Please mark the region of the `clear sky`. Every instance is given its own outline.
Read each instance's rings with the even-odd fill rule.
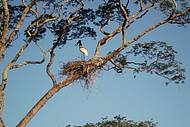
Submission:
[[[177,59],[182,62],[186,70],[186,79],[185,84],[169,84],[169,86],[164,85],[166,80],[154,75],[143,73],[139,74],[134,80],[132,73],[128,71],[122,74],[118,74],[112,71],[108,72],[101,72],[97,77],[92,87],[87,90],[81,87],[81,82],[76,82],[62,90],[52,98],[29,124],[28,127],[63,127],[69,124],[76,125],[81,125],[87,122],[96,122],[107,116],[110,118],[116,115],[120,115],[125,116],[129,119],[137,121],[154,119],[152,120],[158,123],[157,127],[190,127],[190,100],[189,102],[190,94],[190,56],[189,58],[190,50],[190,25],[185,28],[167,24],[140,39],[138,42],[144,42],[152,40],[159,41],[157,40],[166,41],[178,52]],[[15,70],[10,72],[8,85],[6,89],[6,95],[4,117],[5,124],[9,127],[14,127],[32,107],[52,86],[51,82],[45,71],[47,62],[41,65],[34,65]],[[74,46],[74,43],[70,43],[62,48],[57,50],[56,61],[53,67],[53,70],[56,76],[61,80],[58,74],[60,70],[61,61],[65,62],[69,60],[79,59],[80,55],[77,47]],[[148,26],[152,24],[156,23],[156,18],[151,17],[147,17],[147,19],[134,25],[127,33],[128,39],[132,38],[137,33],[138,33]],[[39,48],[31,46],[20,60],[20,61],[27,60],[34,60],[42,58],[39,54]],[[94,46],[97,42],[99,38],[96,40],[88,39],[84,39],[85,46],[88,48],[90,56],[88,58],[92,56],[94,52]],[[110,45],[104,47],[102,51],[108,51],[113,46],[119,46],[116,42],[120,43],[120,39],[116,39],[109,44]],[[48,42],[52,39],[49,35],[39,44],[44,48],[49,47]],[[13,50],[7,52],[8,56],[14,56],[14,52],[18,50],[18,47],[13,46],[8,50]],[[23,45],[23,40],[18,40],[13,43]],[[6,62],[0,66],[0,71],[6,64]],[[159,17],[159,13],[153,16]]]

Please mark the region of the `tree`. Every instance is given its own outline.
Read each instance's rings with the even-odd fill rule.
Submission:
[[[129,120],[125,117],[121,117],[119,114],[119,116],[115,116],[112,120],[110,120],[107,118],[102,118],[102,121],[95,123],[86,123],[85,125],[79,126],[73,126],[76,127],[118,127],[116,126],[123,127],[155,127],[156,125],[156,123],[153,123],[152,121],[136,122],[132,121],[134,120]],[[69,125],[66,127],[71,127],[71,125]]]
[[[19,38],[23,39],[24,43],[16,54],[8,63],[2,71],[2,75],[0,89],[1,100],[0,103],[0,113],[2,114],[4,102],[4,92],[8,83],[8,75],[9,71],[29,65],[42,64],[47,60],[46,71],[52,82],[52,87],[33,107],[17,126],[18,127],[25,127],[29,122],[47,102],[53,96],[63,88],[78,80],[82,80],[85,82],[85,86],[88,87],[91,82],[95,77],[98,72],[103,71],[115,70],[117,73],[121,73],[125,69],[131,70],[135,73],[144,72],[158,75],[168,80],[167,84],[172,81],[176,83],[183,83],[185,79],[184,70],[181,65],[175,58],[176,51],[165,42],[159,41],[153,41],[132,45],[135,42],[152,31],[163,25],[170,24],[177,24],[180,26],[184,26],[190,23],[189,15],[190,11],[190,7],[187,0],[136,0],[132,2],[128,0],[124,1],[120,0],[107,0],[101,1],[97,7],[93,7],[87,6],[95,1],[93,0],[66,0],[62,1],[56,0],[50,0],[44,1],[32,0],[28,3],[24,0],[20,3],[12,0],[3,0],[0,4],[1,31],[0,34],[0,62],[3,63],[5,59],[9,59],[6,53],[7,50],[11,50],[10,46],[20,46],[15,43]],[[55,50],[75,40],[86,38],[95,38],[104,35],[98,42],[93,57],[88,60],[64,61],[61,70],[60,75],[64,77],[64,81],[58,82],[51,70],[51,67],[54,62],[56,53]],[[163,19],[157,19],[159,20],[156,24],[149,27],[140,33],[137,33],[135,37],[130,40],[127,40],[126,31],[135,23],[145,18],[154,11],[161,12]],[[41,51],[44,59],[33,61],[26,60],[20,63],[19,58],[23,55],[25,51],[33,42]],[[118,36],[122,38],[122,42],[119,48],[113,49],[104,56],[102,56],[100,51],[103,46],[108,44],[115,37]],[[39,44],[41,40],[50,34],[53,35],[54,39],[48,43],[51,47],[46,50],[42,49]],[[127,59],[131,57],[140,57],[142,61],[131,61]],[[4,126],[3,122],[1,117],[1,126]],[[136,8],[135,12],[132,8]],[[125,51],[131,47],[130,50]]]

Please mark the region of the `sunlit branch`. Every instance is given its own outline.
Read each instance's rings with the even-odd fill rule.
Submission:
[[[121,12],[122,16],[126,19],[125,20],[129,21],[129,18],[125,9],[122,3],[122,0],[119,0],[119,5],[122,12],[122,14]]]
[[[26,7],[22,13],[22,15],[20,19],[12,33],[11,33],[9,37],[5,43],[0,49],[0,56],[2,56],[4,52],[11,43],[13,40],[15,36],[19,30],[23,25],[25,19],[28,13],[32,7],[35,3],[36,0],[32,0],[34,1],[30,1],[32,2],[26,6]]]
[[[24,52],[27,47],[28,47],[32,40],[34,38],[38,31],[38,29],[36,29],[36,30],[32,35],[20,49],[16,54],[15,56],[11,61],[5,68],[3,71],[2,76],[2,80],[1,85],[3,88],[4,90],[6,86],[8,81],[8,73],[9,71],[14,65],[18,59]]]
[[[154,3],[153,3],[149,6],[141,8],[136,12],[129,17],[130,21],[131,23],[132,21],[130,20],[135,20],[142,17],[153,7],[154,7]],[[140,15],[140,16],[139,17],[139,15]]]
[[[56,85],[57,83],[56,79],[54,75],[51,71],[51,65],[52,65],[54,61],[55,53],[54,52],[55,48],[52,48],[50,51],[50,58],[49,62],[46,67],[46,71],[48,75],[51,79],[53,83],[53,85]]]
[[[102,24],[104,23],[101,23],[100,28],[100,32],[104,34],[105,35],[109,35],[110,33],[104,31],[105,24],[106,25],[107,25],[109,20],[109,19],[105,22],[107,23]]]
[[[9,21],[10,16],[8,6],[8,1],[6,0],[2,0],[3,14],[3,21],[2,28],[3,26],[2,32],[2,36],[0,42],[0,46],[4,44],[5,42],[6,36],[8,31]],[[2,48],[1,46],[0,48]]]
[[[116,35],[121,32],[122,28],[123,25],[121,23],[121,25],[117,27],[117,29],[113,31],[113,32],[106,36],[97,43],[99,44],[97,44],[94,56],[94,58],[98,58],[100,55],[100,50],[103,45],[104,45]]]
[[[51,98],[53,96],[59,91],[63,88],[67,86],[72,83],[80,77],[80,75],[79,74],[75,74],[77,75],[70,76],[67,78],[62,82],[58,84],[53,86],[41,99],[37,102],[27,114],[19,123],[16,127],[25,127],[28,123],[38,112]]]

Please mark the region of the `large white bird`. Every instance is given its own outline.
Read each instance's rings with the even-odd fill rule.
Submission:
[[[83,45],[81,40],[80,40],[75,44],[78,45],[79,45],[79,49],[84,59],[86,55],[87,57],[88,55],[88,51]]]

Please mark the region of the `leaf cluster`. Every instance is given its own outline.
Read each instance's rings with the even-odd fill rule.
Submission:
[[[170,82],[180,83],[184,83],[185,77],[185,69],[181,67],[181,62],[177,61],[175,57],[177,52],[174,50],[172,46],[168,46],[166,42],[161,42],[151,41],[153,42],[145,43],[139,43],[133,46],[131,50],[122,54],[117,55],[114,59],[113,59],[116,65],[113,69],[117,71],[119,73],[121,73],[123,69],[128,69],[133,70],[134,73],[144,72],[152,74],[155,74],[165,78],[169,81],[166,82],[167,85]],[[130,58],[134,58],[131,60],[130,62]],[[135,60],[136,57],[136,61]]]
[[[156,127],[156,123],[155,123],[151,121],[146,121],[136,122],[132,120],[128,120],[126,117],[122,117],[119,115],[120,116],[115,116],[114,118],[110,120],[106,117],[107,118],[102,118],[102,121],[95,123],[86,123],[85,125],[79,126],[72,126],[75,127]],[[67,125],[66,127],[72,127],[71,125]]]

